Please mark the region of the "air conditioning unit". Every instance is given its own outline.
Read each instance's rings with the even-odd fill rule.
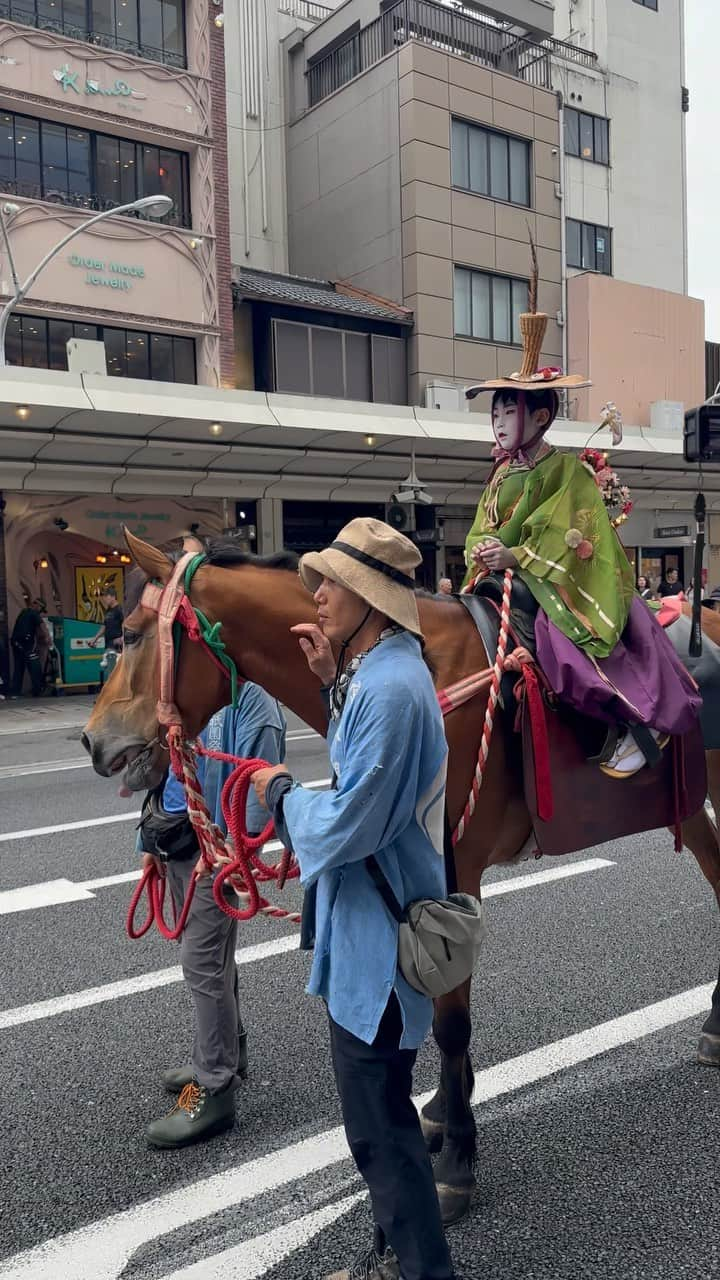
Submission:
[[[650,424],[652,429],[662,434],[682,434],[684,429],[684,402],[668,401],[651,402],[650,411]]]
[[[468,402],[465,397],[464,387],[430,380],[425,386],[424,393],[424,408],[457,412],[469,412]]]
[[[85,339],[72,338],[67,341],[66,347],[69,371],[81,374],[107,376],[106,352],[103,342]]]

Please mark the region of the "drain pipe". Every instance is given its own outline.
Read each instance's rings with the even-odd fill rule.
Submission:
[[[559,173],[558,192],[560,200],[561,244],[561,298],[562,320],[562,365],[564,374],[568,374],[569,343],[568,336],[568,309],[567,264],[566,209],[565,184],[565,172],[566,164],[564,134],[564,100],[562,90],[557,90],[559,129]],[[569,419],[569,394],[566,389],[563,393],[565,417]]]

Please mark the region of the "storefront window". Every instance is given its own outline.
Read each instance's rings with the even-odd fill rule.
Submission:
[[[9,113],[0,113],[0,189],[8,193],[103,210],[131,202],[145,195],[163,194],[173,199],[173,207],[163,220],[174,225],[190,226],[189,185],[189,161],[185,153],[144,145],[133,141]]]
[[[108,375],[195,385],[196,378],[195,342],[193,338],[131,330],[112,326],[103,326],[14,314],[10,318],[6,339],[6,355],[8,364],[20,366],[67,371],[66,343],[71,337],[104,342]]]

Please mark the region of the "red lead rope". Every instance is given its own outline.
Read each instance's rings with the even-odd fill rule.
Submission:
[[[193,748],[183,741],[180,726],[171,726],[168,737],[174,772],[184,782],[188,804],[188,815],[197,835],[203,863],[209,875],[219,867],[213,882],[213,897],[219,908],[233,919],[248,920],[259,914],[300,924],[301,914],[276,907],[259,894],[257,884],[276,880],[281,889],[287,880],[299,877],[299,866],[288,850],[284,850],[277,866],[268,865],[259,856],[259,851],[274,834],[274,825],[271,818],[259,836],[248,835],[246,819],[246,803],[253,773],[270,765],[261,759],[244,759],[208,749],[197,743]],[[127,917],[127,933],[133,939],[141,938],[155,923],[163,938],[177,940],[185,927],[193,900],[199,872],[193,875],[182,909],[172,928],[164,920],[165,879],[152,864],[144,872],[132,896]],[[201,791],[194,760],[194,752],[237,766],[226,780],[221,796],[221,806],[228,833],[227,838],[212,820]],[[148,900],[147,915],[142,925],[135,927],[135,915],[144,892]],[[244,907],[233,907],[226,896],[226,885],[247,901]]]

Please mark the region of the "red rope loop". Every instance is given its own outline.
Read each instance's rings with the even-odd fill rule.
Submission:
[[[287,879],[298,878],[300,871],[298,863],[286,848],[276,866],[268,864],[259,856],[264,844],[275,835],[272,818],[258,836],[251,836],[247,831],[246,806],[252,775],[260,769],[270,767],[265,760],[245,759],[187,742],[180,724],[176,720],[168,726],[167,737],[173,771],[185,788],[188,815],[197,837],[204,874],[214,874],[213,897],[218,907],[234,920],[248,920],[259,914],[300,924],[300,914],[276,907],[259,893],[258,884],[275,880],[282,889]],[[185,927],[201,870],[197,870],[190,883],[183,907],[172,928],[164,920],[165,878],[152,866],[146,868],[132,896],[127,921],[127,934],[134,939],[142,937],[155,923],[163,938],[177,941]],[[224,834],[213,821],[206,804],[197,774],[195,755],[203,755],[236,766],[224,784],[221,796],[221,807],[228,834]],[[148,897],[148,913],[142,925],[136,928],[135,917],[143,893]],[[232,906],[226,895],[228,886],[247,901],[245,906]]]

